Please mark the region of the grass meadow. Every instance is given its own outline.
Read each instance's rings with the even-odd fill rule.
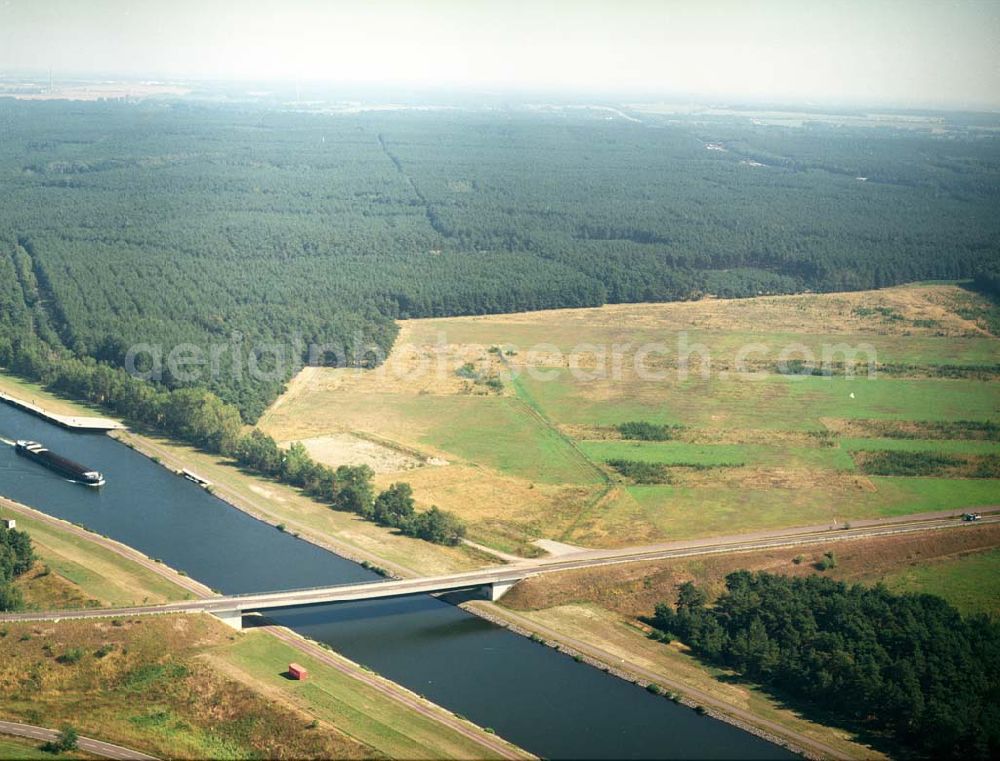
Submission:
[[[1000,344],[982,323],[965,317],[970,294],[953,285],[929,285],[856,293],[631,305],[479,317],[404,321],[393,357],[406,363],[446,356],[451,366],[436,378],[347,374],[340,370],[320,370],[264,416],[265,429],[283,441],[335,432],[356,432],[422,454],[439,464],[397,474],[414,485],[418,503],[439,505],[465,516],[474,540],[507,551],[524,552],[536,537],[592,546],[615,546],[798,525],[810,525],[1000,503],[1000,481],[987,479],[869,477],[857,471],[852,452],[885,449],[966,454],[997,453],[1000,444],[988,440],[860,438],[850,421],[1000,421],[1000,389],[990,369],[1000,364]],[[879,363],[898,366],[873,378],[780,375],[772,370],[782,346],[798,344],[819,355],[823,345],[874,346]],[[610,459],[664,464],[669,483],[640,486],[606,466]],[[615,426],[631,421],[680,426],[668,442],[622,441]],[[682,333],[689,347],[702,343],[710,354],[710,368],[693,358],[686,378],[678,373],[676,342]],[[488,375],[504,378],[504,391],[494,394],[458,377],[457,369],[470,362]],[[755,356],[754,378],[736,374],[734,356],[749,341],[768,350]],[[661,342],[667,351],[643,361],[653,375],[636,372],[634,351],[648,342]],[[940,377],[939,364],[985,369],[980,376]],[[581,343],[589,345],[571,362],[566,353]],[[622,356],[615,370],[613,345]]]

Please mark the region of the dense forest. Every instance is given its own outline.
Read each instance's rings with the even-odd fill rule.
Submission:
[[[14,529],[0,527],[0,611],[11,611],[20,609],[23,605],[23,600],[19,590],[11,584],[15,579],[30,570],[35,561],[35,557],[30,537],[28,533]]]
[[[929,595],[895,595],[882,586],[847,585],[822,576],[795,578],[740,570],[727,576],[725,593],[710,607],[704,592],[689,582],[680,586],[676,606],[660,604],[650,621],[657,629],[690,645],[699,656],[774,688],[795,700],[798,707],[822,720],[849,720],[857,728],[891,735],[905,750],[927,758],[996,758],[1000,751],[1000,624],[983,616],[965,617],[940,598]]]
[[[0,101],[0,177],[0,361],[11,364],[11,354],[39,352],[122,365],[131,346],[223,348],[212,372],[200,367],[191,378],[168,367],[151,376],[161,390],[193,385],[207,387],[253,423],[301,361],[365,365],[378,362],[395,339],[393,318],[482,313],[636,301],[872,287],[919,279],[971,277],[1000,258],[1000,139],[988,131],[761,125],[740,116],[708,122],[649,118],[642,123],[521,111],[428,111],[321,114],[192,102],[82,103]],[[151,371],[157,364],[149,353],[139,355],[135,370]],[[310,358],[309,344],[328,347]]]

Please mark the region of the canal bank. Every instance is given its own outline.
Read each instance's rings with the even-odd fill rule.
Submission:
[[[788,752],[728,725],[669,702],[535,644],[439,600],[421,597],[286,610],[272,618],[458,713],[537,754],[554,758],[662,757],[787,758]],[[85,451],[93,464],[109,474],[109,484],[98,494],[83,495],[80,488],[0,460],[2,489],[48,513],[86,525],[153,556],[158,557],[225,592],[260,591],[374,578],[359,567],[237,512],[198,487],[106,437],[81,436],[47,427],[27,434],[73,454]],[[45,424],[13,411],[1,410],[0,434]]]
[[[431,725],[420,736],[426,739],[429,728],[441,744],[440,748],[448,747],[443,738],[451,733],[478,748],[478,753],[486,757],[514,759],[531,757],[526,752],[478,726],[341,656],[282,627],[270,625],[252,627],[248,636],[274,638],[297,651],[296,661],[315,663],[310,670],[328,688],[330,680],[320,672],[328,668],[357,683],[354,687],[338,688],[338,692],[367,689],[395,705],[391,710],[384,704],[379,710],[380,714],[398,712],[397,719],[409,710],[417,713]],[[98,560],[104,549],[122,558],[124,566],[134,564],[188,591],[191,596],[202,599],[215,596],[212,590],[125,545],[0,496],[0,516],[7,518],[17,517],[18,527],[29,531],[43,562],[50,562],[48,543],[39,547],[38,537],[48,535],[41,527],[50,527],[61,536],[76,537],[80,545],[89,547],[89,554],[77,558],[83,568],[104,573],[108,572]],[[274,648],[267,647],[266,652],[277,657],[262,657],[254,671],[269,675],[292,658],[271,652]],[[91,597],[97,593],[95,586],[74,574],[75,581],[83,585],[83,591]],[[309,710],[322,712],[323,702],[305,705]],[[266,690],[266,680],[262,679],[260,686]],[[102,619],[93,619],[101,625]],[[376,741],[368,737],[365,742]]]

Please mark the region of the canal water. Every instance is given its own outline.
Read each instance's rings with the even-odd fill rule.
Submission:
[[[545,758],[793,758],[792,753],[748,733],[647,692],[429,596],[403,598],[290,609],[269,613],[269,617],[332,648]],[[0,494],[126,543],[224,593],[265,591],[379,579],[366,569],[255,520],[105,435],[68,432],[5,404],[0,404],[0,438],[38,440],[56,452],[103,472],[109,482],[99,491],[75,484],[15,454],[12,447],[0,444]]]

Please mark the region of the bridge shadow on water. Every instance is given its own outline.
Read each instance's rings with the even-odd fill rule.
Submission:
[[[343,629],[364,626],[377,626],[381,640],[386,647],[391,647],[393,642],[436,641],[477,635],[494,628],[494,624],[457,608],[461,603],[482,598],[481,592],[470,590],[436,595],[423,594],[361,601],[352,601],[302,607],[271,609],[260,615],[248,615],[244,617],[244,628],[274,624],[296,629],[307,627],[335,627]],[[435,611],[443,614],[442,608],[455,610],[459,615],[435,615]]]

